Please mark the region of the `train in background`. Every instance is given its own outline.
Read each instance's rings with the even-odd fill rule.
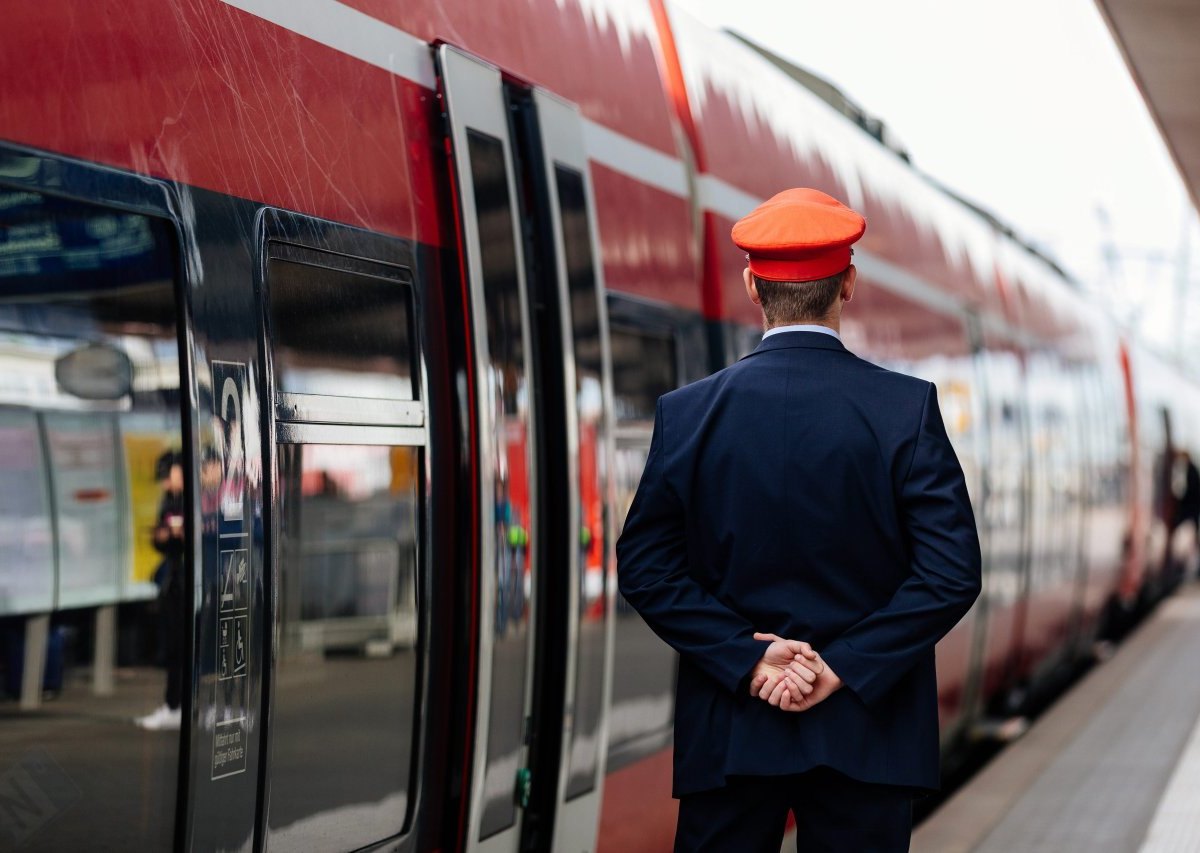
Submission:
[[[0,797],[21,795],[0,846],[188,850],[665,850],[674,832],[670,752],[675,656],[616,595],[612,547],[644,464],[656,397],[731,362],[757,345],[759,318],[740,290],[743,258],[727,237],[734,221],[783,186],[814,185],[862,211],[870,227],[855,251],[860,283],[842,337],[859,356],[933,381],[975,505],[985,559],[984,595],[937,649],[941,720],[946,754],[998,716],[1020,712],[1056,675],[1168,590],[1196,557],[1195,527],[1177,524],[1181,451],[1200,452],[1198,385],[1115,325],[1062,272],[985,214],[942,190],[800,82],[787,64],[700,24],[664,0],[344,0],[98,0],[88,5],[46,0],[9,9],[0,49],[0,657],[15,697],[0,708]],[[144,548],[159,496],[151,458],[173,447],[186,459],[186,612],[165,613],[150,583],[155,564]],[[162,700],[161,621],[184,620],[182,727],[150,732],[131,721]],[[62,683],[48,696],[39,677],[55,637],[65,644]]]

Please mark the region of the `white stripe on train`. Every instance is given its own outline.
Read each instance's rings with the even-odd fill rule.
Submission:
[[[222,0],[222,2],[428,89],[436,89],[436,76],[429,44],[400,29],[333,0]],[[582,121],[588,159],[680,199],[689,198],[688,174],[682,159],[655,149],[587,118]],[[863,274],[873,282],[936,311],[957,316],[966,316],[966,307],[952,295],[877,256],[856,249],[856,263]],[[698,200],[702,208],[736,221],[758,205],[763,200],[707,173],[696,177]],[[997,317],[985,317],[985,325],[1011,339],[1024,340],[1030,336]]]

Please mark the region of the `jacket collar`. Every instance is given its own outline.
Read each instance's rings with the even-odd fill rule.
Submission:
[[[800,348],[821,349],[848,352],[840,340],[833,336],[819,332],[797,331],[779,333],[763,339],[757,348],[745,357],[780,349]]]

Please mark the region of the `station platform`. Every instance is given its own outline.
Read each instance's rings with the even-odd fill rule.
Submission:
[[[1200,585],[1192,581],[1163,603],[1118,648],[1112,658],[1097,666],[1037,719],[1025,735],[1007,747],[926,819],[913,833],[912,853],[1075,853],[1185,853],[1200,852]]]

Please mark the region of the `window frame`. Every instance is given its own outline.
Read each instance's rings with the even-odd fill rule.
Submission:
[[[424,800],[431,795],[423,783],[428,776],[431,690],[431,568],[433,495],[431,491],[428,368],[421,330],[422,300],[413,245],[408,241],[280,209],[264,207],[257,218],[255,278],[260,373],[260,426],[264,440],[264,529],[270,532],[264,544],[264,559],[273,594],[280,585],[279,448],[280,444],[384,445],[418,447],[416,573],[416,672],[407,809],[400,832],[367,842],[369,849],[386,845],[401,853],[418,850]],[[409,339],[412,364],[413,401],[376,400],[279,391],[275,370],[270,305],[269,261],[276,259],[329,269],[342,273],[383,278],[409,288]],[[270,594],[266,618],[271,628],[266,637],[266,659],[272,663],[263,670],[266,708],[262,734],[264,745],[259,754],[261,784],[256,812],[256,835],[264,844],[268,838],[276,671],[282,615],[276,595]]]

